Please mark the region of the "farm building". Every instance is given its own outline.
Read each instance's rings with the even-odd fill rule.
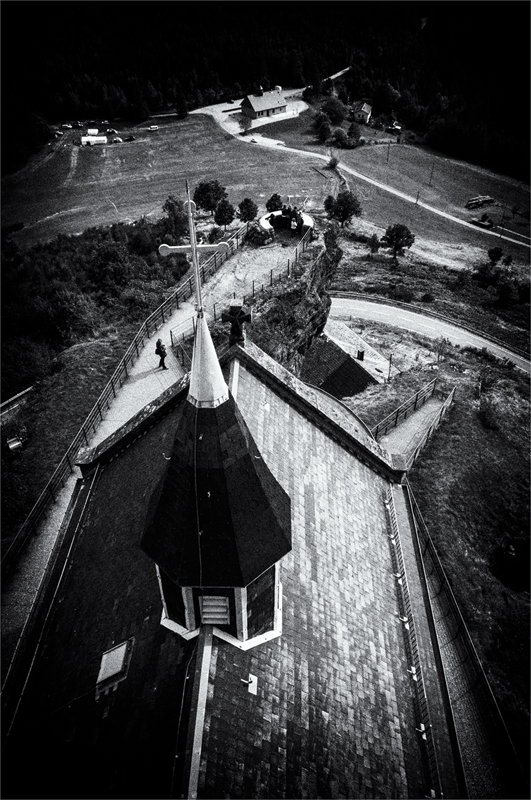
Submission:
[[[100,144],[107,144],[107,136],[102,136],[88,135],[81,137],[81,146],[88,146]]]
[[[257,94],[249,95],[245,97],[241,104],[241,112],[253,120],[262,117],[268,117],[275,114],[285,113],[287,108],[287,102],[282,93],[280,86],[276,86],[274,90]]]
[[[372,112],[372,107],[364,101],[359,101],[353,105],[353,109],[354,115],[356,121],[361,123],[368,124],[370,120]]]

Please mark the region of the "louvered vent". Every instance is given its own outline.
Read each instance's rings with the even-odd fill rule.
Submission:
[[[227,597],[219,596],[203,596],[199,598],[200,602],[202,622],[205,624],[220,625],[228,625],[230,622],[229,601]]]

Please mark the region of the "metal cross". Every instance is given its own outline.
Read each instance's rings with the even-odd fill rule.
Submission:
[[[231,322],[231,327],[229,339],[229,346],[236,344],[244,344],[243,324],[252,320],[251,313],[243,311],[243,301],[234,300],[227,311],[222,312],[222,322]]]
[[[196,303],[198,316],[203,316],[203,310],[201,288],[201,284],[198,261],[198,253],[206,253],[227,251],[231,248],[227,242],[220,242],[217,244],[197,244],[194,217],[196,206],[195,202],[190,199],[190,194],[187,180],[186,185],[187,199],[183,205],[188,214],[188,220],[190,239],[190,245],[171,246],[166,244],[159,245],[159,254],[162,256],[167,256],[174,253],[191,253],[194,272],[195,283]]]

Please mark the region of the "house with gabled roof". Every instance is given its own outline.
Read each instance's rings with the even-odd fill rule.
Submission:
[[[365,124],[369,124],[372,112],[372,106],[364,101],[359,101],[354,103],[352,107],[354,118],[356,121]]]
[[[255,119],[285,113],[287,109],[287,102],[279,85],[270,91],[261,92],[246,96],[241,104],[241,112],[251,119]]]

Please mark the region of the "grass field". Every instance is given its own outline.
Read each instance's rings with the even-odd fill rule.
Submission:
[[[75,234],[91,226],[112,224],[117,221],[134,221],[144,215],[161,215],[163,202],[170,193],[184,198],[185,178],[192,188],[203,180],[216,179],[227,188],[230,202],[236,205],[248,195],[265,208],[265,202],[275,192],[292,196],[292,202],[301,204],[306,196],[319,206],[338,180],[332,173],[325,178],[310,167],[307,161],[282,152],[274,153],[246,144],[223,132],[210,117],[193,115],[182,121],[161,125],[157,132],[148,132],[146,126],[133,129],[136,141],[128,143],[80,148],[73,144],[74,134],[65,137],[55,149],[30,167],[3,180],[3,226],[24,222],[25,227],[13,237],[24,247],[60,234]]]
[[[22,247],[52,238],[59,233],[74,234],[88,227],[160,215],[163,202],[170,193],[183,197],[185,177],[193,188],[199,181],[216,178],[227,188],[230,202],[237,204],[248,195],[264,209],[265,201],[276,191],[296,205],[307,199],[308,209],[321,208],[326,195],[338,189],[337,177],[325,168],[322,160],[312,161],[279,149],[266,149],[228,135],[208,116],[193,114],[184,120],[161,123],[157,132],[149,132],[147,123],[119,131],[123,135],[134,132],[135,142],[81,149],[72,143],[79,133],[69,132],[23,170],[2,180],[2,225],[7,226],[23,222],[25,227],[13,237]],[[413,196],[421,189],[421,200],[466,220],[472,215],[462,207],[468,197],[488,193],[505,206],[529,209],[529,188],[515,181],[428,152],[409,145],[392,145],[387,166],[387,145],[367,146],[351,151],[336,151],[342,163]],[[395,221],[408,225],[418,238],[443,244],[461,245],[486,251],[498,241],[480,230],[470,230],[444,219],[345,173],[351,189],[360,197],[364,218],[383,230]],[[327,148],[317,144],[311,130],[311,110],[295,117],[261,127],[264,136],[283,139],[287,145],[324,154]],[[503,242],[503,248],[517,259],[528,263],[529,249]],[[505,223],[526,232],[527,222],[519,216]],[[488,208],[494,217],[502,207]],[[435,163],[431,188],[428,184],[432,167]]]
[[[353,150],[333,150],[340,163],[362,174],[416,198],[418,192],[420,201],[468,222],[486,210],[497,225],[503,220],[503,227],[529,238],[529,221],[524,215],[529,215],[530,203],[529,186],[518,181],[470,164],[445,157],[427,148],[403,144],[397,145],[394,137],[390,146],[386,143],[363,146]],[[405,224],[420,236],[442,242],[456,242],[489,248],[496,244],[494,237],[459,226],[431,214],[427,211],[404,201],[345,173],[351,189],[359,197],[363,210],[363,216],[382,228],[397,221]],[[317,142],[312,127],[313,112],[309,109],[298,117],[253,128],[253,133],[260,132],[263,136],[282,139],[287,146],[323,154],[328,149]],[[467,200],[478,195],[490,195],[496,202],[480,211],[468,211],[464,206]],[[529,250],[503,241],[502,246],[515,257],[529,260]],[[375,137],[376,131],[362,126],[362,134]],[[511,210],[514,206],[523,213],[513,216]]]

